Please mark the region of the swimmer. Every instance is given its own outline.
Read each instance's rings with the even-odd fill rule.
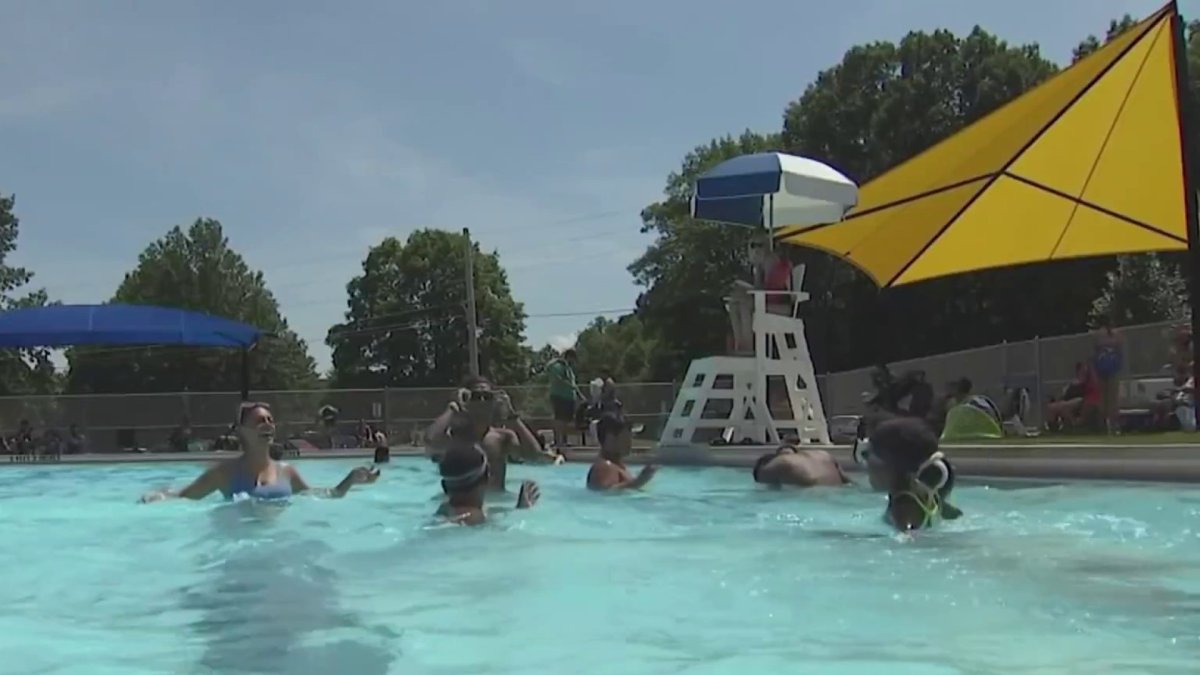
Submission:
[[[219,490],[227,500],[241,494],[263,500],[285,499],[296,493],[307,492],[318,495],[338,498],[342,497],[355,485],[374,483],[380,475],[378,469],[356,467],[334,488],[312,488],[292,465],[272,459],[269,454],[275,433],[275,423],[269,406],[263,403],[243,403],[239,409],[236,431],[242,450],[241,457],[223,461],[210,468],[188,486],[177,491],[167,489],[150,492],[140,499],[144,503],[176,498],[199,500]]]
[[[905,531],[928,528],[941,519],[953,519],[963,515],[960,510],[948,503],[947,499],[953,489],[954,475],[953,467],[938,448],[938,439],[926,423],[920,419],[900,417],[882,422],[872,433],[867,447],[858,451],[865,454],[870,482],[873,488],[887,490],[889,499],[884,519],[898,530]]]
[[[758,459],[752,471],[755,482],[777,489],[785,485],[800,487],[829,486],[842,486],[850,483],[837,462],[828,452],[821,450],[802,450],[786,444],[781,446],[773,453],[765,454]]]
[[[587,478],[587,489],[603,491],[640,489],[646,485],[658,471],[658,467],[647,463],[635,478],[624,464],[624,458],[632,451],[632,431],[624,418],[616,414],[606,413],[599,418],[596,427],[596,432],[600,445],[599,456],[590,468]]]
[[[478,445],[488,456],[490,471],[489,487],[495,490],[504,491],[508,456],[514,455],[524,460],[542,463],[562,463],[563,457],[542,450],[540,443],[514,409],[506,393],[494,390],[487,378],[471,377],[466,380],[456,399],[450,402],[446,409],[428,428],[425,435],[425,448],[432,460],[437,461],[453,447]]]
[[[465,525],[478,525],[487,521],[488,514],[484,507],[485,494],[488,490],[491,467],[487,453],[477,445],[459,446],[449,449],[443,456],[439,464],[442,487],[447,499],[439,508],[436,515],[453,523]],[[516,508],[521,509],[529,508],[536,504],[540,496],[540,490],[535,482],[526,480],[522,483],[517,499]]]

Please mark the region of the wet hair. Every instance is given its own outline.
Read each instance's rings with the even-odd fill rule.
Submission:
[[[954,473],[951,463],[940,454],[937,436],[923,420],[905,417],[897,417],[882,422],[872,432],[870,438],[870,452],[890,467],[897,475],[897,484],[915,479],[944,497],[953,489]]]
[[[616,414],[604,414],[599,417],[596,427],[596,434],[599,442],[603,444],[606,438],[617,435],[630,427],[624,417]]]
[[[267,404],[263,402],[245,402],[240,403],[237,415],[237,422],[236,426],[242,426],[246,421],[251,412],[262,409],[270,413],[272,408]]]
[[[472,389],[484,385],[489,387],[493,386],[489,379],[480,375],[468,375],[463,378],[460,387],[466,389]]]
[[[759,478],[759,473],[767,464],[778,456],[778,451],[770,453],[766,453],[758,458],[752,470],[752,476],[755,482],[762,482]]]
[[[565,350],[562,354],[563,359],[572,360],[577,357],[577,353],[574,348],[570,348]]]
[[[447,493],[456,492],[467,492],[477,487],[487,480],[489,472],[488,460],[485,452],[476,445],[453,448],[446,452],[439,463],[439,472],[442,479],[442,487]]]

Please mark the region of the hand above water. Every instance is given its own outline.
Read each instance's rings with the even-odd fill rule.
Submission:
[[[527,480],[522,483],[518,496],[516,508],[522,509],[531,507],[537,503],[540,497],[540,489],[535,481]]]

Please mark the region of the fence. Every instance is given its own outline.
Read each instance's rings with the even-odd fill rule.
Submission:
[[[924,370],[928,381],[936,385],[963,377],[972,380],[974,390],[1000,401],[1005,389],[1018,386],[1027,387],[1035,403],[1033,421],[1040,424],[1042,411],[1039,403],[1056,394],[1073,378],[1075,363],[1091,358],[1094,337],[1085,333],[1002,344],[892,363],[890,367],[894,373],[912,369]],[[1166,377],[1170,374],[1165,368],[1170,358],[1168,331],[1179,322],[1163,322],[1120,328],[1125,344],[1124,377]],[[858,414],[864,411],[863,392],[872,390],[869,368],[827,374],[817,378],[827,415]]]
[[[37,432],[54,429],[64,433],[71,424],[78,425],[87,437],[90,450],[101,451],[131,446],[162,449],[172,433],[186,418],[197,438],[214,438],[229,429],[241,398],[237,392],[197,393],[188,392],[157,394],[73,395],[25,397],[0,397],[0,433],[13,434],[20,420],[29,420]],[[254,392],[253,399],[270,404],[276,417],[280,437],[296,437],[319,428],[318,410],[326,404],[340,409],[338,433],[351,436],[361,420],[383,428],[393,443],[406,444],[444,410],[455,388],[391,388],[385,389]],[[618,386],[618,392],[628,415],[646,428],[646,434],[655,438],[674,401],[675,385],[671,383],[637,383]],[[552,416],[545,386],[504,387],[522,416],[536,428],[548,428]]]

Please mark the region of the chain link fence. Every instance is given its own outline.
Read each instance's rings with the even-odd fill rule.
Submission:
[[[890,363],[889,367],[896,374],[909,370],[924,370],[927,381],[940,389],[942,384],[964,377],[972,381],[974,392],[988,395],[998,402],[1002,401],[1006,389],[1024,387],[1028,389],[1034,402],[1032,423],[1042,423],[1043,403],[1060,392],[1073,378],[1076,364],[1092,357],[1094,338],[1090,333],[1077,334],[1009,343]],[[1122,379],[1169,378],[1170,332],[1179,322],[1164,322],[1119,328],[1125,343],[1125,361]],[[872,367],[818,376],[818,382],[828,416],[858,414],[865,411],[863,393],[873,390],[870,376]]]
[[[196,439],[214,439],[229,430],[241,400],[238,392],[195,393],[183,392],[166,394],[74,395],[23,397],[0,397],[0,434],[13,436],[21,420],[28,420],[38,434],[54,429],[64,436],[72,424],[85,433],[90,451],[105,451],[131,447],[164,450],[172,433],[186,422]],[[327,404],[339,409],[338,424],[332,435],[348,440],[353,437],[362,421],[384,430],[392,444],[409,444],[445,409],[457,388],[439,388],[408,388],[253,392],[252,399],[270,404],[277,420],[279,438],[299,438],[314,434],[329,438],[319,418],[319,410]],[[669,414],[676,390],[673,383],[631,383],[617,386],[628,417],[645,426],[644,436],[655,438]],[[551,414],[546,386],[503,387],[524,419],[535,429],[550,428]]]

